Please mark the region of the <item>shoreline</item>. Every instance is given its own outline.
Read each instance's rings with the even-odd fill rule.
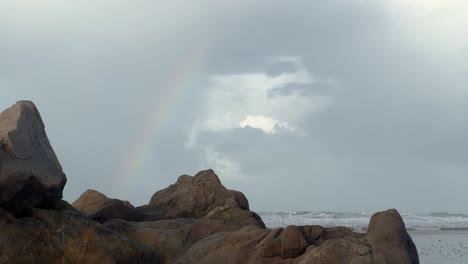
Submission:
[[[451,264],[468,263],[468,228],[445,228],[440,230],[408,230],[408,232],[412,238],[417,248],[420,261],[420,263],[431,264],[438,264],[442,263],[447,264]]]

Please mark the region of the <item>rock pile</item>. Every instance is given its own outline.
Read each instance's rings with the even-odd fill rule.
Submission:
[[[110,198],[94,190],[87,190],[71,205],[61,199],[66,178],[44,131],[44,124],[33,102],[21,101],[0,114],[0,263],[175,263],[272,264],[303,264],[307,263],[324,264],[340,263],[359,264],[419,264],[416,247],[409,236],[399,213],[393,209],[377,213],[372,217],[366,234],[355,233],[346,227],[325,228],[317,225],[267,229],[259,216],[250,210],[248,200],[241,192],[229,190],[223,186],[213,170],[202,171],[193,176],[183,175],[172,185],[155,193],[147,205],[135,207],[128,202]]]

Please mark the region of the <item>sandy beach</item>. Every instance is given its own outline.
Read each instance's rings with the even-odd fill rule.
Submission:
[[[468,230],[408,230],[415,243],[419,254],[420,263],[429,264],[455,264],[468,263]]]

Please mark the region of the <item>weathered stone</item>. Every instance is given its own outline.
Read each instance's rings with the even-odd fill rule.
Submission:
[[[132,219],[135,214],[135,207],[128,202],[116,199],[110,199],[105,195],[97,191],[93,190],[86,190],[72,205],[84,214],[94,220],[103,223],[109,220],[114,219]]]
[[[254,224],[262,227],[266,227],[260,217],[255,213],[249,211],[249,206],[247,198],[240,192],[226,189],[221,183],[218,177],[212,169],[198,172],[195,176],[183,175],[178,178],[177,182],[164,189],[157,192],[153,195],[148,205],[142,206],[136,208],[139,213],[147,216],[139,221],[152,221],[165,219],[188,218],[200,219],[206,217],[214,219],[220,219],[231,220],[235,222],[243,221],[242,226],[246,224]]]
[[[338,239],[348,237],[354,234],[354,233],[350,228],[342,226],[338,226],[336,227],[324,228],[324,233],[325,239]]]
[[[275,229],[270,232],[269,233],[264,240],[263,245],[262,257],[270,257],[281,256],[281,241],[279,237],[281,233],[283,230],[283,228],[278,228],[280,229]]]
[[[298,226],[298,228],[302,233],[309,245],[314,245],[318,246],[319,245],[326,239],[325,234],[325,229],[321,226],[315,225],[311,225],[309,226]]]
[[[219,233],[237,231],[239,227],[231,224],[231,223],[213,219],[193,219],[181,218],[179,219],[162,220],[151,222],[129,222],[121,220],[112,220],[105,223],[106,227],[120,234],[125,236],[139,244],[151,248],[159,253],[161,263],[172,263],[190,249],[195,243],[212,235]]]
[[[6,224],[0,224],[0,263],[14,264],[18,263],[68,263],[72,264],[91,263],[104,263],[108,264],[127,263],[159,263],[158,256],[154,250],[138,244],[119,234],[103,227],[98,223],[87,218],[77,211],[69,210],[55,210],[31,209],[28,216]]]
[[[204,218],[221,220],[232,223],[234,225],[238,226],[239,228],[244,226],[251,225],[256,225],[260,227],[265,227],[263,222],[260,217],[254,212],[247,210],[241,208],[233,198],[229,198],[226,202],[224,206],[217,207],[213,209],[213,210],[206,214]]]
[[[262,247],[258,247],[259,243],[265,238],[268,233],[268,230],[251,225],[235,231],[218,233],[201,240],[192,246],[187,253],[180,257],[176,263],[195,263],[202,264],[221,263],[228,264],[261,263],[274,263],[270,261],[264,262],[264,260],[259,253]]]
[[[227,200],[231,198],[236,202],[241,209],[249,210],[249,205],[247,199],[242,193],[226,189],[221,183],[217,175],[211,170],[205,170],[198,173],[194,176],[183,175],[179,177],[176,183],[163,190],[156,192],[152,197],[149,203],[145,208],[156,209],[159,211],[151,210],[153,213],[157,213],[161,215],[162,219],[177,218],[185,217],[186,218],[202,218],[213,209],[220,206],[224,206]]]
[[[419,264],[419,262],[417,250],[410,236],[407,232],[403,221],[397,210],[393,209],[392,209],[374,214],[371,219],[367,230],[366,237],[373,249],[374,253],[374,260],[378,263],[386,263],[395,264],[399,263],[404,264]]]
[[[364,256],[360,256],[353,258],[349,264],[372,264],[374,263],[371,255],[366,255]]]
[[[62,192],[66,181],[66,177],[58,160],[51,146],[47,137],[42,119],[35,105],[29,101],[20,101],[0,114],[0,206],[5,208],[15,214],[28,207],[34,206],[49,207],[62,198]]]
[[[335,239],[326,240],[324,243],[317,247],[311,247],[302,255],[296,259],[295,264],[305,264],[309,263],[320,264],[347,264],[356,258],[361,256],[372,255],[371,249],[367,244],[366,246],[365,240],[359,236],[353,235],[345,238]]]
[[[16,221],[16,220],[13,215],[9,213],[9,212],[5,210],[0,207],[0,225],[3,224],[15,223]]]
[[[293,258],[298,256],[302,254],[305,250],[308,244],[301,232],[296,226],[287,226],[280,235],[281,245],[281,256],[284,258]]]

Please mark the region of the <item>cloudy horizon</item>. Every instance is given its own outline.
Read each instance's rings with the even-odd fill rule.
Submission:
[[[255,211],[325,210],[330,211],[375,211],[390,208],[412,212],[439,212],[468,213],[465,202],[468,198],[468,123],[464,120],[468,110],[468,37],[468,4],[463,1],[421,0],[335,1],[224,1],[204,0],[187,3],[183,1],[114,0],[44,1],[9,0],[0,2],[0,111],[23,99],[34,101],[42,115],[50,141],[68,177],[63,199],[72,202],[87,189],[95,189],[111,197],[128,200],[135,205],[146,204],[153,193],[175,182],[179,175],[195,173],[206,168],[213,169],[227,188],[242,191]]]

